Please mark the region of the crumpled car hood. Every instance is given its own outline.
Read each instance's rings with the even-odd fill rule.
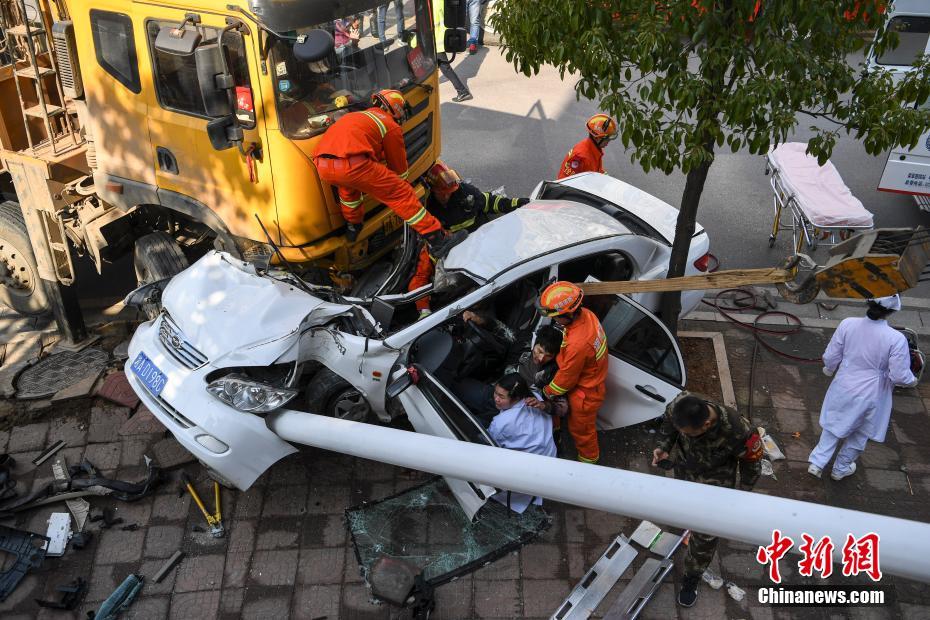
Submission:
[[[173,278],[162,295],[163,305],[182,332],[182,337],[206,356],[214,366],[225,367],[239,365],[267,365],[274,362],[296,343],[296,337],[303,323],[304,328],[324,323],[351,310],[351,306],[330,303],[307,293],[288,283],[257,275],[252,265],[238,260],[223,252],[211,251],[189,268]]]

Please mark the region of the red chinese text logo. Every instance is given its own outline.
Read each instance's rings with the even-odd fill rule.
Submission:
[[[794,544],[793,540],[789,537],[782,535],[781,531],[776,529],[772,535],[772,542],[769,546],[759,547],[756,558],[759,563],[764,565],[769,563],[769,575],[771,580],[775,583],[781,583],[781,578],[778,563],[781,558],[792,548]]]
[[[842,574],[847,577],[865,573],[874,581],[879,581],[882,575],[879,563],[879,535],[875,533],[868,533],[857,540],[852,534],[848,534],[842,550],[843,563]]]
[[[857,539],[853,534],[848,534],[842,550],[842,575],[853,576],[864,572],[874,581],[879,581],[882,575],[879,562],[879,534],[869,533]],[[803,533],[802,542],[798,549],[803,556],[798,563],[800,575],[810,577],[816,571],[822,579],[828,577],[833,573],[832,556],[835,547],[830,537],[826,536],[816,541],[813,536]],[[781,576],[778,562],[794,547],[794,541],[779,530],[774,530],[772,536],[772,544],[758,547],[756,558],[760,564],[769,565],[769,576],[773,583],[781,583]]]

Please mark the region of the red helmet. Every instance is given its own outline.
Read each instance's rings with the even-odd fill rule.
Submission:
[[[410,108],[401,92],[397,90],[389,89],[384,89],[372,95],[371,100],[372,104],[380,107],[387,112],[399,123],[403,123],[409,115]]]
[[[596,140],[604,140],[609,141],[615,139],[618,135],[618,126],[615,120],[611,117],[605,114],[596,114],[587,121],[586,125],[589,135]]]
[[[537,306],[541,313],[547,317],[554,317],[573,313],[581,306],[583,295],[582,290],[574,284],[566,281],[557,281],[545,288],[540,296]]]
[[[429,170],[426,174],[426,179],[432,191],[444,195],[450,195],[459,189],[462,179],[458,173],[441,160],[438,160]]]

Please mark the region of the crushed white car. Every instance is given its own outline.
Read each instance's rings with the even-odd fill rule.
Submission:
[[[500,375],[505,365],[497,342],[479,327],[461,322],[462,311],[479,306],[491,312],[527,346],[541,319],[534,306],[539,289],[552,277],[571,281],[659,279],[666,275],[677,210],[619,180],[599,174],[583,174],[558,182],[541,182],[528,205],[485,225],[452,250],[437,270],[436,282],[415,291],[361,298],[343,297],[329,287],[310,286],[284,270],[262,268],[213,251],[170,281],[162,294],[162,313],[139,327],[130,344],[126,373],[133,388],[152,413],[221,481],[245,490],[271,465],[296,449],[267,428],[263,415],[286,407],[358,421],[390,421],[405,414],[416,431],[494,446],[482,425],[437,375],[440,367],[466,368],[481,380]],[[650,312],[658,304],[658,294],[597,296],[585,299],[604,324],[611,358],[607,400],[599,415],[599,427],[606,430],[657,418],[687,380],[679,348],[663,324]],[[463,481],[447,480],[469,517],[497,490]],[[687,274],[706,269],[709,246],[708,236],[699,226],[691,245]],[[413,302],[429,294],[434,313],[419,321]],[[682,294],[683,314],[699,303],[701,292]],[[409,367],[417,368],[418,382],[412,382]]]

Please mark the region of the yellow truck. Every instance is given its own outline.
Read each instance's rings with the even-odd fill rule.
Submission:
[[[379,277],[386,278],[397,258],[388,256],[403,236],[403,222],[384,206],[367,199],[365,226],[355,242],[348,242],[333,189],[320,181],[310,158],[317,140],[342,113],[367,106],[372,92],[386,87],[403,90],[414,112],[403,126],[412,180],[419,178],[440,155],[440,133],[437,70],[431,0],[350,0],[346,2],[254,0],[239,5],[225,0],[0,0],[0,158],[5,171],[0,187],[0,302],[26,315],[53,311],[64,329],[74,304],[72,251],[89,254],[100,271],[106,263],[132,250],[140,283],[172,276],[187,265],[186,253],[214,246],[244,258],[268,252],[268,238],[304,276],[351,286],[354,275],[380,261]],[[464,0],[444,0],[446,50],[464,50]]]

